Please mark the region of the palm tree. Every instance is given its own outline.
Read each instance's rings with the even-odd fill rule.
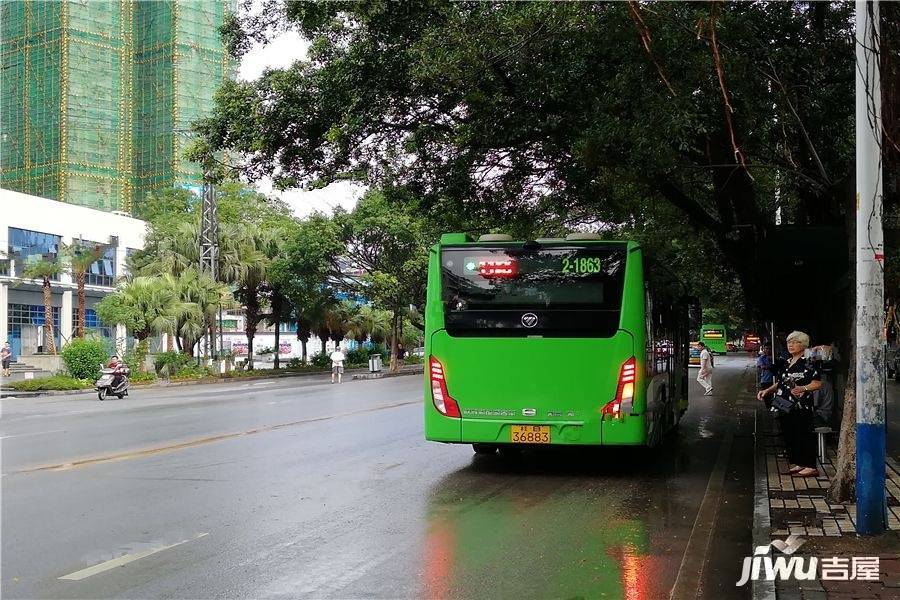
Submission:
[[[148,338],[153,335],[175,332],[179,317],[183,314],[184,308],[176,292],[169,283],[158,277],[137,277],[120,286],[114,293],[107,296],[94,306],[101,320],[108,325],[125,325],[137,342],[138,368],[143,371],[143,357],[147,354]]]
[[[199,272],[196,268],[190,267],[181,272],[178,276],[167,274],[162,278],[165,285],[173,290],[178,299],[175,332],[181,351],[193,357],[193,350],[216,317],[219,306],[228,305],[229,290],[227,286],[212,279],[208,274]]]
[[[370,305],[362,305],[356,312],[351,322],[349,330],[350,335],[359,342],[364,342],[367,338],[376,343],[382,343],[390,331],[391,324],[389,311],[374,308]]]
[[[77,316],[74,337],[84,338],[86,305],[85,290],[85,282],[87,272],[95,262],[104,256],[107,249],[98,244],[92,246],[81,243],[77,243],[65,248],[64,252],[67,256],[69,265],[77,286]]]
[[[239,225],[226,229],[221,239],[229,241],[219,247],[224,251],[221,262],[223,266],[222,272],[225,277],[232,278],[235,286],[235,296],[244,307],[245,331],[248,342],[248,369],[253,369],[253,345],[258,326],[264,316],[261,310],[268,266],[271,262],[266,251],[271,247],[273,232],[260,230],[252,226]]]
[[[65,268],[59,255],[55,255],[50,258],[42,258],[36,261],[27,263],[23,272],[25,278],[42,280],[42,284],[44,311],[44,350],[52,354],[56,354],[53,313],[51,280],[61,274]]]

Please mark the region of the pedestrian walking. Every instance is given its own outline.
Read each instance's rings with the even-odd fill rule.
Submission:
[[[12,359],[12,353],[10,345],[8,341],[5,342],[3,347],[0,351],[0,362],[2,362],[2,368],[3,376],[10,377],[11,374],[10,367]]]
[[[705,390],[704,395],[708,396],[712,394],[713,388],[712,382],[713,360],[710,351],[703,341],[698,342],[701,349],[700,358],[700,368],[698,373],[697,380]]]
[[[808,334],[795,330],[787,336],[787,349],[790,356],[784,369],[778,373],[769,387],[758,392],[757,398],[763,402],[767,396],[774,394],[772,401],[772,409],[780,413],[781,428],[790,466],[786,474],[796,475],[802,477],[814,477],[819,475],[816,465],[817,442],[814,431],[814,402],[813,393],[822,387],[821,376],[814,360],[803,357],[810,343]]]
[[[332,362],[331,384],[335,383],[335,379],[339,385],[342,381],[342,375],[344,371],[344,364],[345,356],[338,346],[331,354],[330,358]]]

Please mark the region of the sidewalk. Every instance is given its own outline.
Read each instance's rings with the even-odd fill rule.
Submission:
[[[754,547],[795,535],[805,540],[805,545],[791,557],[818,557],[819,567],[815,580],[803,581],[793,578],[760,583],[754,587],[754,598],[777,598],[781,600],[831,600],[857,598],[876,599],[900,599],[900,466],[888,458],[886,488],[889,532],[877,537],[858,537],[855,530],[856,504],[837,505],[828,503],[825,497],[834,471],[835,448],[827,447],[825,463],[820,465],[821,475],[815,479],[780,474],[788,470],[781,437],[777,430],[776,420],[766,410],[757,410],[757,453],[756,468],[757,488]],[[838,566],[853,564],[853,557],[879,557],[879,571],[877,581],[855,580],[853,567],[839,568],[825,575],[823,568],[826,564]],[[772,549],[773,558],[782,555]]]
[[[131,388],[140,390],[153,389],[163,389],[182,386],[239,383],[254,381],[286,378],[315,376],[330,377],[331,370],[297,372],[281,371],[274,371],[270,374],[257,376],[235,377],[214,377],[203,379],[179,381],[160,380],[150,383],[133,383]],[[30,392],[0,387],[0,398],[14,397],[20,399],[46,396],[69,395],[94,393],[94,388],[85,388],[78,390],[65,390],[61,391],[47,390]],[[404,365],[397,374],[390,374],[385,371],[370,375],[368,368],[346,370],[345,375],[352,375],[352,379],[368,379],[417,374],[423,372],[423,364]]]

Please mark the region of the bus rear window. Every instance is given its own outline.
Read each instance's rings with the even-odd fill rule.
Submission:
[[[546,247],[525,250],[521,247],[493,248],[443,248],[441,256],[443,301],[448,332],[466,335],[518,335],[611,336],[618,327],[627,254],[625,244]]]

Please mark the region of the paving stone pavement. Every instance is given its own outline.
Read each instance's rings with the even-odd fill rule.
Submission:
[[[825,497],[830,479],[834,474],[835,448],[827,447],[825,463],[820,464],[820,475],[813,479],[780,474],[788,469],[781,437],[771,416],[767,414],[763,418],[764,427],[759,439],[764,444],[772,539],[784,539],[793,533],[809,541],[795,556],[818,556],[820,563],[818,579],[810,581],[776,581],[776,592],[779,600],[900,599],[900,475],[898,464],[888,460],[886,488],[889,532],[878,538],[861,538],[856,535],[856,504],[829,504]],[[852,567],[846,581],[821,579],[821,560],[834,558],[846,559],[849,564],[854,557],[879,556],[879,572],[877,582],[853,579]]]

